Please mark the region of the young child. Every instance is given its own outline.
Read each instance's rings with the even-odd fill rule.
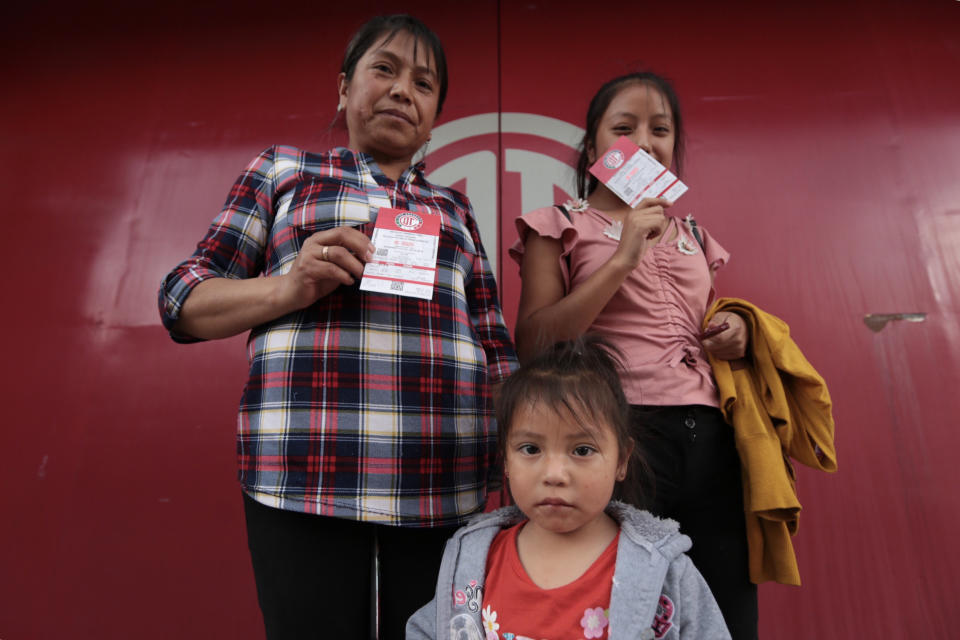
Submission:
[[[607,342],[589,335],[577,340],[558,344],[510,376],[501,389],[497,412],[500,448],[505,460],[505,475],[516,505],[481,516],[455,534],[446,546],[434,600],[413,615],[407,625],[407,639],[496,640],[592,638],[730,638],[710,589],[685,553],[691,540],[679,532],[675,521],[663,520],[612,499],[617,486],[626,479],[635,447],[629,433],[630,410],[620,385],[617,360]]]

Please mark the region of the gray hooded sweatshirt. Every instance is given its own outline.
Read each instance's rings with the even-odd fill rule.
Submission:
[[[717,640],[730,638],[721,613],[705,581],[684,552],[691,547],[691,539],[679,533],[677,522],[662,519],[619,502],[612,502],[606,510],[621,526],[609,613],[610,640],[643,639]],[[415,613],[407,623],[406,640],[485,640],[481,615],[487,553],[496,534],[526,518],[516,507],[507,507],[478,517],[457,532],[446,544],[434,599]]]

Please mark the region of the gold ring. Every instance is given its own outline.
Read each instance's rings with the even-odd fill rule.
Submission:
[[[324,261],[328,261],[328,254],[329,246],[324,246],[322,250],[322,258]]]

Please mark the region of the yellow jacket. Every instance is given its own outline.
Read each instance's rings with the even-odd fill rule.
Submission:
[[[709,356],[719,392],[721,408],[728,423],[733,426],[736,444],[741,461],[748,538],[750,579],[756,583],[772,581],[799,586],[800,578],[791,538],[796,533],[801,507],[796,494],[795,473],[789,457],[815,469],[832,472],[837,468],[833,437],[834,429],[830,398],[826,384],[789,336],[789,328],[783,321],[745,301],[733,298],[721,298],[714,303],[704,318],[704,329],[718,311],[735,312],[744,319],[749,330],[750,341],[742,367]]]

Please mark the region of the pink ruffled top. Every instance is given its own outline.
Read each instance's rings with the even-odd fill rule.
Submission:
[[[623,352],[625,369],[622,380],[626,397],[631,404],[656,405],[699,405],[718,406],[717,392],[709,363],[697,337],[707,307],[713,296],[711,273],[727,263],[729,255],[703,228],[699,228],[705,246],[702,250],[687,225],[681,219],[671,218],[669,227],[656,245],[648,249],[638,267],[631,273],[592,324],[589,330],[601,333]],[[531,211],[515,220],[520,238],[508,252],[518,264],[522,262],[526,237],[531,232],[560,240],[563,248],[560,266],[570,290],[577,287],[609,259],[617,248],[619,241],[603,233],[613,222],[605,214],[593,208],[571,213],[570,221],[555,206]],[[675,235],[671,242],[665,239]]]

